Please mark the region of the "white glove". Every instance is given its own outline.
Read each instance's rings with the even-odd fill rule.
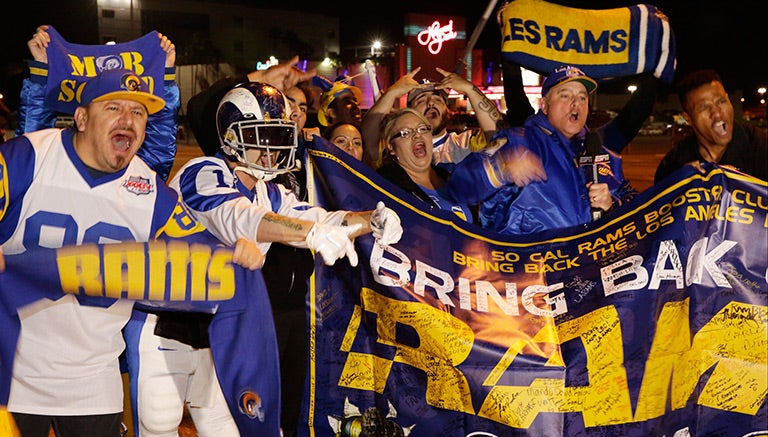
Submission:
[[[370,224],[374,238],[382,245],[389,245],[397,243],[402,236],[403,230],[399,216],[392,209],[385,207],[383,202],[379,201],[371,216]]]
[[[307,235],[305,239],[308,248],[321,255],[325,264],[330,266],[346,255],[349,259],[350,264],[354,267],[358,265],[358,257],[353,242],[349,236],[360,229],[361,225],[357,224],[352,226],[337,226],[315,223]]]

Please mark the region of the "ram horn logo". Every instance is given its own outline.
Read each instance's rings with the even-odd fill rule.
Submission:
[[[261,399],[259,395],[253,391],[247,390],[240,395],[239,402],[239,411],[252,419],[258,419],[260,422],[264,422],[264,417],[265,415]]]

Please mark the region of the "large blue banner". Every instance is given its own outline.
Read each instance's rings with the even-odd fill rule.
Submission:
[[[606,218],[583,226],[533,235],[505,236],[489,232],[442,211],[433,211],[332,146],[317,143],[311,151],[315,178],[314,199],[330,209],[371,209],[380,199],[400,215],[405,231],[401,242],[389,247],[378,246],[369,235],[356,240],[361,263],[356,269],[341,261],[330,267],[318,262],[310,297],[310,364],[303,413],[302,436],[444,436],[717,435],[742,436],[768,432],[768,279],[768,183],[722,168],[708,168],[706,174],[687,167]]]

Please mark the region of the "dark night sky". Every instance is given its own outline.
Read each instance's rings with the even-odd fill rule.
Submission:
[[[768,14],[768,0],[738,0],[730,2],[710,2],[686,0],[664,0],[651,2],[668,16],[675,35],[678,65],[677,73],[682,73],[699,68],[713,68],[719,72],[729,90],[741,89],[754,90],[759,85],[768,86]],[[387,2],[387,13],[403,4],[402,11],[463,15],[467,17],[467,32],[469,36],[488,5],[488,1],[466,0],[460,2],[451,0],[423,2],[392,0]],[[342,39],[356,37],[359,41],[349,43],[355,45],[366,44],[373,32],[388,32],[394,35],[400,29],[388,27],[385,20],[360,19],[361,14],[355,12],[350,19],[342,19]],[[577,8],[594,9],[622,7],[641,3],[621,0],[554,0],[550,2]],[[487,23],[476,48],[500,49],[500,34],[494,12]],[[498,0],[497,6],[504,1]]]
[[[653,3],[669,17],[676,39],[679,74],[698,68],[713,68],[719,71],[728,90],[744,89],[746,94],[755,90],[758,85],[768,85],[768,42],[766,30],[768,26],[768,0],[739,0],[715,4],[693,0],[664,0]],[[362,7],[362,2],[323,2],[315,0],[286,0],[271,3],[246,1],[240,3],[294,10],[303,10],[339,15],[342,46],[366,45],[376,37],[381,37],[386,41],[397,41],[402,32],[402,15],[407,12],[449,15],[464,15],[467,19],[468,39],[489,3],[485,1],[469,0],[418,1],[394,0],[381,1],[375,13],[360,10],[377,6],[371,2]],[[23,10],[15,19],[9,17],[2,45],[3,57],[6,63],[29,58],[26,43],[39,23],[52,23],[71,41],[86,43],[96,38],[96,23],[83,22],[82,16],[96,16],[87,9],[96,7],[94,0],[79,0],[85,5],[81,8],[61,7],[72,3],[47,0],[27,0],[16,4]],[[494,49],[500,48],[500,34],[494,13],[490,17],[475,48]],[[613,8],[638,3],[613,0],[558,0],[553,2],[573,7],[590,9]],[[2,69],[0,79],[0,92],[4,92],[9,74],[7,67]]]

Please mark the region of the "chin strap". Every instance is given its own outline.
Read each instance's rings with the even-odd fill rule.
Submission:
[[[240,171],[249,175],[257,179],[265,181],[269,181],[275,178],[278,173],[274,172],[266,172],[262,170],[252,168],[243,166],[238,166],[234,168],[233,173]]]
[[[301,161],[297,160],[296,159],[294,167],[290,170],[283,169],[276,171],[267,171],[246,166],[239,165],[234,168],[233,172],[241,171],[252,176],[257,179],[265,181],[269,181],[273,179],[280,174],[301,170]],[[241,161],[235,161],[239,163]]]

